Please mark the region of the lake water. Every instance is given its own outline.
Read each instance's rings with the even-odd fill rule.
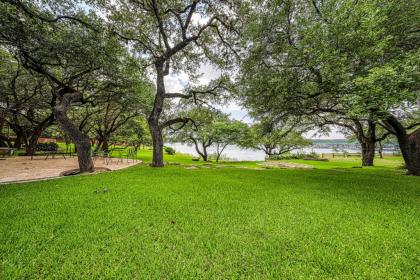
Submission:
[[[265,154],[263,151],[251,149],[243,149],[237,146],[232,145],[227,147],[223,152],[222,157],[226,157],[231,160],[244,161],[261,161],[265,160]],[[198,156],[194,146],[180,143],[172,143],[167,145],[174,148],[178,152],[192,155],[193,156]],[[318,154],[327,153],[337,153],[337,151],[333,151],[333,149],[323,148],[311,148],[307,148],[296,150],[292,152],[308,153],[314,152]],[[211,147],[208,150],[208,154],[212,154],[215,153],[215,149]],[[359,153],[361,150],[350,150],[350,149],[346,152],[353,153]]]

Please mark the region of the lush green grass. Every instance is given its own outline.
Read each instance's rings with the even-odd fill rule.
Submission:
[[[138,279],[235,279],[239,278],[256,279],[416,279],[419,274],[420,232],[419,207],[420,178],[405,176],[403,172],[385,163],[376,168],[351,169],[356,162],[335,161],[326,163],[314,162],[318,169],[310,170],[288,170],[280,169],[258,170],[230,167],[203,166],[190,170],[183,166],[171,166],[155,170],[144,164],[116,172],[31,183],[0,186],[0,279],[79,279],[119,278]],[[167,161],[191,164],[191,156],[166,157]],[[225,166],[252,167],[256,163],[242,163]],[[139,155],[145,160],[150,159],[150,151],[144,151]],[[396,166],[401,163],[394,160]]]
[[[340,169],[353,168],[357,168],[361,167],[361,159],[356,157],[351,158],[334,158],[336,159],[329,158],[329,160],[325,162],[323,161],[299,160],[285,160],[285,162],[293,162],[300,163],[313,166],[318,169]],[[386,169],[390,168],[395,169],[402,169],[403,162],[401,157],[393,156],[386,156],[382,159],[378,159],[380,158],[375,159],[374,163],[374,167],[364,167],[365,170],[374,169]]]

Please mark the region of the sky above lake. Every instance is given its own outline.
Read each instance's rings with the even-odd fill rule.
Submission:
[[[177,93],[182,92],[186,87],[190,85],[188,74],[180,72],[182,73],[172,73],[165,77],[165,85],[167,92],[173,93]],[[235,102],[230,102],[229,104],[219,108],[224,112],[228,114],[234,119],[243,121],[247,123],[252,123],[252,120],[249,116],[248,111]],[[208,63],[202,63],[200,66],[199,71],[201,75],[198,80],[199,85],[205,85],[209,83],[213,80],[218,78],[221,73],[217,68]],[[343,139],[346,137],[336,128],[332,126],[331,131],[328,135],[319,135],[318,131],[314,129],[305,134],[305,137],[313,139]]]

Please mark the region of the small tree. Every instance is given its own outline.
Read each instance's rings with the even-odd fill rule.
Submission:
[[[309,140],[304,138],[301,133],[296,130],[293,126],[287,127],[289,128],[279,127],[275,122],[268,120],[264,120],[252,126],[251,140],[248,145],[256,149],[264,151],[267,156],[275,155],[279,155],[283,154],[288,153],[296,149],[300,149],[304,147],[309,146],[312,142]]]
[[[146,146],[152,145],[151,138],[146,119],[143,117],[138,116],[133,118],[128,121],[114,133],[112,137],[111,136],[111,141],[116,142],[125,143],[133,147],[137,150],[139,150],[141,145]]]
[[[98,103],[99,110],[93,117],[93,129],[96,135],[97,142],[96,150],[100,149],[105,150],[109,150],[109,141],[116,132],[132,119],[139,116],[146,116],[151,106],[152,91],[153,89],[150,84],[140,80],[131,80],[127,79],[124,83],[110,91],[106,92],[100,96]]]
[[[213,143],[216,149],[216,162],[218,162],[223,152],[227,146],[236,144],[240,146],[247,137],[249,129],[248,125],[240,121],[234,120],[224,119],[214,122],[211,126],[211,132],[213,136]]]
[[[208,161],[208,153],[207,149],[216,141],[217,137],[216,132],[213,128],[214,123],[226,121],[228,119],[227,115],[218,110],[204,107],[197,107],[199,108],[194,108],[182,114],[185,118],[191,120],[190,122],[186,124],[183,128],[178,130],[174,132],[172,139],[180,142],[194,145],[196,151],[199,155],[204,161]]]

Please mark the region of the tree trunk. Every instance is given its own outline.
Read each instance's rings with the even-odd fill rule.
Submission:
[[[400,149],[404,159],[407,170],[407,174],[412,175],[420,176],[420,128],[415,131],[409,135],[408,134],[402,135],[397,135],[398,140]]]
[[[38,140],[41,134],[41,132],[39,131],[34,131],[30,137],[28,143],[26,147],[26,154],[31,156],[35,154],[36,150],[36,145],[37,147]]]
[[[109,138],[105,137],[104,138],[102,141],[102,150],[105,151],[109,151],[109,144],[108,139]]]
[[[375,151],[375,142],[368,141],[364,141],[366,142],[361,143],[362,149],[362,166],[373,166]]]
[[[388,130],[396,136],[398,141],[399,145],[406,167],[408,175],[420,176],[420,128],[416,129],[415,131],[410,134],[408,134],[406,130],[402,124],[393,116],[390,116],[384,120],[384,122]]]
[[[103,142],[101,138],[100,137],[97,141],[94,151],[94,152],[98,152],[101,148]]]
[[[382,160],[383,156],[383,145],[381,141],[379,141],[378,144],[378,150],[379,156]]]
[[[357,132],[356,135],[359,142],[361,146],[362,158],[362,166],[373,166],[375,153],[376,133],[376,124],[373,120],[368,120],[368,126],[367,135],[365,136],[364,130],[362,125],[359,120],[353,120]]]
[[[219,143],[217,146],[217,155],[216,162],[218,162],[224,150],[227,146],[227,144],[225,145],[222,144],[222,148],[219,147]]]
[[[274,149],[270,147],[268,148],[267,148],[265,152],[268,157],[269,158],[275,154],[273,150]]]
[[[164,75],[163,64],[158,63],[155,65],[156,69],[157,77],[156,84],[157,88],[154,103],[153,109],[148,118],[148,122],[152,140],[153,148],[153,157],[151,165],[153,167],[164,167],[163,158],[163,142],[162,129],[159,123],[160,117],[163,109],[165,90],[164,79]]]
[[[202,144],[203,150],[203,152],[199,150],[198,142],[195,138],[191,137],[190,138],[193,142],[197,153],[202,157],[204,161],[207,161],[208,159],[207,152],[205,144]]]
[[[23,141],[24,136],[22,134],[18,133],[15,132],[17,131],[14,131],[16,135],[16,136],[13,147],[17,149],[20,149],[22,147]]]
[[[205,162],[209,161],[208,160],[208,158],[207,147],[204,142],[203,144],[202,142],[202,150],[203,148],[202,157]]]
[[[94,167],[93,162],[91,156],[91,146],[89,137],[83,132],[79,130],[77,126],[67,117],[67,112],[72,101],[71,96],[63,96],[61,102],[53,107],[54,115],[57,121],[61,128],[71,139],[75,145],[77,149],[79,168],[81,173],[86,172],[94,172]]]
[[[152,138],[153,146],[153,157],[151,165],[153,167],[162,167],[164,166],[163,159],[163,139],[162,132],[159,126],[158,121],[156,121],[152,119],[153,120],[149,120],[149,125]]]

